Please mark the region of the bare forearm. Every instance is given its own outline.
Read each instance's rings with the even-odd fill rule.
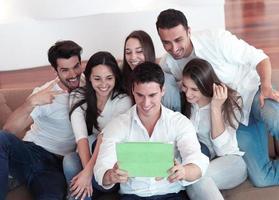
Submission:
[[[271,64],[269,58],[267,58],[263,60],[259,63],[258,62],[257,69],[256,67],[258,73],[260,77],[261,85],[264,87],[271,87]]]
[[[214,139],[221,135],[225,130],[224,120],[223,120],[221,107],[214,108],[216,107],[211,107],[211,135],[212,139]]]
[[[81,160],[81,161],[83,168],[86,166],[89,161],[91,156],[90,155],[89,143],[87,138],[83,138],[79,140],[77,144],[78,153]]]
[[[191,163],[190,164],[184,165],[185,172],[185,176],[184,178],[185,180],[190,182],[193,181],[194,181],[201,177],[202,173],[200,168],[196,165]]]
[[[16,134],[20,133],[29,126],[33,121],[30,115],[34,108],[35,107],[30,99],[26,99],[25,103],[15,110],[9,117],[3,127],[3,129]]]

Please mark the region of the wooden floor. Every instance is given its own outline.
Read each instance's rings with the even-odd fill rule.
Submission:
[[[225,0],[225,15],[226,29],[237,35],[239,38],[243,39],[255,47],[263,49],[269,56],[271,58],[272,68],[279,69],[279,0]]]

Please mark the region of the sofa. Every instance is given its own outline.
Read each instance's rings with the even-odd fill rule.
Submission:
[[[262,188],[256,188],[252,186],[248,179],[242,184],[234,189],[226,190],[222,191],[224,198],[230,200],[247,200],[251,199],[256,200],[275,200],[279,199],[279,186]],[[13,111],[20,105],[21,105],[31,92],[33,87],[27,87],[25,88],[0,88],[0,129],[2,128],[7,118],[11,113]],[[12,189],[8,194],[6,200],[31,200],[32,198],[30,194],[24,185],[19,185]],[[270,157],[277,158],[277,152],[278,146],[274,139],[270,135],[269,139]],[[272,75],[274,77],[279,77],[279,70],[273,70]],[[279,87],[279,80],[273,78],[275,86]],[[116,199],[109,196],[100,199]],[[20,134],[19,137],[23,137]]]

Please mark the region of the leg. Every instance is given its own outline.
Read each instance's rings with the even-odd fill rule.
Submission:
[[[253,103],[251,108],[251,112],[253,116],[256,120],[264,122],[265,125],[267,129],[272,135],[276,137],[277,141],[279,138],[279,103],[272,100],[268,99],[265,100],[265,103],[263,108],[260,108],[259,97],[260,92],[258,91],[254,98]]]
[[[279,184],[279,168],[279,164],[277,160],[270,160],[268,152],[268,141],[266,129],[263,122],[256,121],[250,114],[249,126],[245,126],[241,124],[240,125],[237,131],[237,138],[240,149],[245,152],[243,157],[246,163],[249,177],[253,184],[257,187],[263,187],[277,185]]]
[[[215,183],[211,177],[203,176],[200,180],[186,187],[186,191],[188,195],[188,197],[192,200],[222,200],[224,199],[221,193]]]
[[[32,152],[29,148],[30,143],[26,143],[19,139],[13,134],[7,132],[1,131],[0,134],[0,199],[4,199],[6,195],[7,191],[8,179],[8,175],[9,173],[14,177],[21,182],[27,182],[28,179],[32,172],[32,167],[33,163],[36,163],[36,159],[33,157]]]
[[[35,200],[64,200],[66,195],[66,181],[64,175],[62,171],[55,171],[49,170],[51,171],[44,171],[36,173],[34,173],[32,177],[32,181],[30,182],[29,187],[31,190]]]
[[[235,187],[245,181],[247,177],[247,172],[246,165],[242,157],[237,155],[228,155],[226,156],[219,157],[217,158],[212,160],[209,165],[208,169],[205,175],[205,176],[210,177],[212,178],[216,185],[220,190],[223,189],[230,189]]]

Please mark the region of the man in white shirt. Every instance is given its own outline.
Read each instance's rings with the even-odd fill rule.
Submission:
[[[68,98],[70,91],[78,87],[80,83],[80,78],[82,73],[81,60],[80,56],[82,49],[79,45],[72,41],[59,41],[48,50],[48,58],[58,77],[56,79],[45,84],[41,88],[36,88],[33,92],[17,110],[13,112],[6,122],[0,134],[0,199],[5,199],[7,191],[8,179],[8,174],[10,174],[21,182],[26,184],[35,199],[64,199],[66,191],[66,184],[62,169],[62,160],[63,156],[75,150],[75,139],[69,119]],[[22,140],[16,137],[16,133],[20,133],[31,126]]]
[[[178,200],[182,199],[180,192],[186,186],[198,180],[205,172],[209,162],[207,157],[201,153],[200,147],[193,125],[186,117],[179,113],[170,110],[161,105],[161,99],[164,94],[164,74],[159,65],[149,62],[144,62],[136,67],[133,71],[131,77],[133,95],[136,103],[128,112],[117,117],[103,129],[103,139],[94,170],[95,177],[98,183],[107,189],[113,187],[116,183],[120,183],[120,189],[121,199],[125,200],[130,199],[140,199],[144,197],[144,199],[167,199]],[[154,142],[172,142],[175,146],[175,157],[180,160],[170,169],[168,178],[159,180],[154,178],[142,177],[129,177],[127,172],[118,168],[115,147],[117,142],[129,142],[127,141]]]
[[[247,152],[244,157],[246,160],[250,177],[253,183],[257,186],[262,186],[277,185],[279,181],[279,166],[270,161],[266,152],[268,150],[266,140],[260,139],[262,134],[266,134],[266,130],[261,132],[262,128],[257,128],[259,122],[264,122],[268,130],[278,139],[279,137],[279,92],[273,89],[271,83],[271,64],[269,58],[263,51],[256,48],[237,38],[229,32],[224,30],[209,30],[196,33],[192,33],[185,16],[182,12],[174,9],[168,9],[161,12],[157,19],[156,25],[159,36],[167,53],[161,60],[161,66],[166,73],[172,74],[178,83],[181,81],[182,71],[186,64],[193,58],[198,57],[207,60],[213,67],[219,78],[230,87],[238,91],[243,100],[243,115],[241,122],[247,126],[249,121],[258,121],[250,124],[257,127],[247,128],[241,125],[238,131],[239,146],[243,151]],[[176,107],[180,105],[172,106],[173,102],[179,102],[179,93],[175,96],[172,91],[173,101],[163,103],[169,107]],[[261,154],[257,150],[263,147],[264,149]],[[248,144],[250,139],[254,140]],[[255,130],[259,134],[254,134]],[[252,138],[257,135],[257,139]],[[270,173],[270,169],[275,170]],[[172,98],[166,98],[168,101]]]

